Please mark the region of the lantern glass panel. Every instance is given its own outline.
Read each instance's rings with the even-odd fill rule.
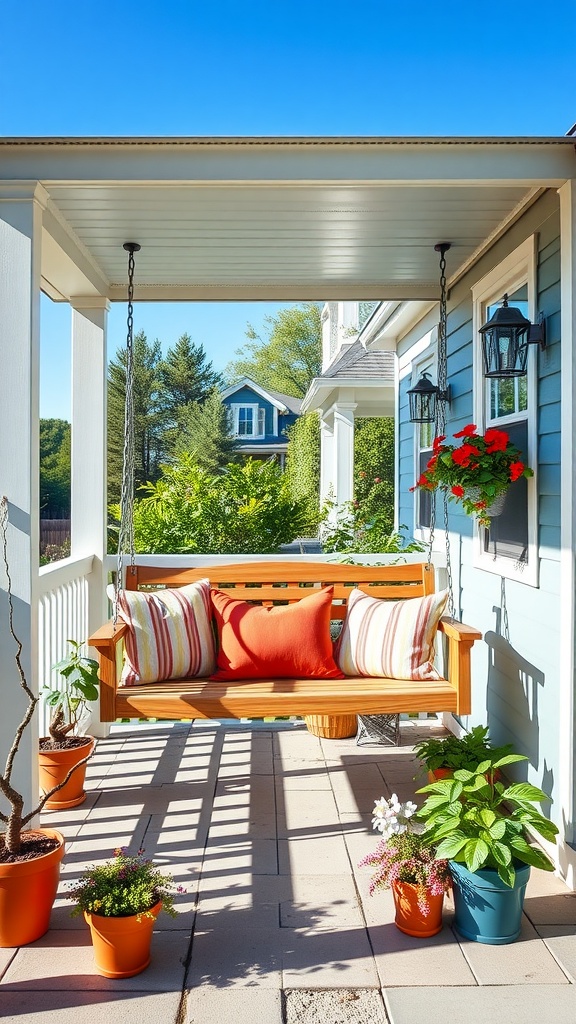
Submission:
[[[527,379],[526,375],[501,378],[486,378],[488,390],[490,415],[494,418],[525,412],[527,408]],[[525,317],[529,319],[528,288],[525,284],[508,297],[509,304],[519,309]],[[487,322],[495,313],[502,303],[495,303],[486,306],[485,315]]]

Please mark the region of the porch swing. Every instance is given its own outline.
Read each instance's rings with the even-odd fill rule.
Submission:
[[[461,716],[471,712],[470,651],[481,632],[450,617],[440,617],[444,602],[435,593],[435,575],[432,561],[384,566],[257,560],[210,567],[177,567],[137,565],[134,552],[133,505],[134,419],[133,394],[134,375],[133,345],[134,253],[140,250],[138,243],[128,242],[123,245],[129,254],[125,426],[120,525],[113,619],[95,632],[87,641],[98,652],[100,685],[100,721],[109,723],[121,718],[177,720],[258,718],[301,715],[316,735],[349,736],[355,731],[356,716],[427,712],[450,712]],[[299,602],[323,602],[322,621],[327,636],[319,641],[336,671],[320,676],[262,670],[261,652],[248,651],[248,671],[233,678],[221,671],[173,678],[169,668],[151,678],[126,675],[125,660],[137,645],[134,622],[120,611],[132,602],[156,602],[155,616],[173,615],[189,585],[204,586],[208,575],[210,587],[221,593],[220,600],[237,602],[236,610],[243,615],[259,605],[264,615],[268,647],[275,637],[285,638],[288,618],[311,606]],[[395,646],[406,629],[414,646],[414,630],[420,630],[426,668],[393,675],[373,667],[374,663],[405,664]],[[382,627],[393,640],[392,651],[358,652],[357,637],[353,638],[352,617],[365,598],[369,598],[368,618],[374,614],[377,625],[366,633],[370,647],[382,647]],[[344,675],[333,660],[329,631],[330,620],[341,620],[348,637],[353,669]],[[423,609],[434,609],[438,611],[435,621],[424,628],[429,641],[427,657],[433,656],[435,626],[444,641],[444,676],[439,675],[427,658],[422,623]],[[184,634],[189,626],[172,620],[169,628],[145,631],[144,643],[159,646],[156,664],[170,665],[173,658],[160,648],[174,628]],[[296,654],[307,646],[300,634],[293,645]],[[212,622],[203,635],[213,642]],[[130,564],[124,569],[124,550],[129,549]],[[324,721],[337,727],[323,732]],[[218,629],[220,645],[226,634]],[[216,654],[219,669],[222,645]],[[408,648],[409,661],[415,648]]]

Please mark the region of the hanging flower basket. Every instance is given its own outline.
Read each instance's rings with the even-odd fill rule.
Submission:
[[[524,464],[520,450],[512,444],[507,433],[496,428],[489,428],[483,435],[477,433],[475,424],[470,424],[453,436],[461,443],[444,445],[445,435],[438,435],[433,442],[433,452],[425,470],[411,490],[420,489],[434,491],[439,488],[443,489],[451,500],[460,502],[466,513],[475,517],[481,527],[489,527],[491,517],[501,514],[508,489],[517,479],[531,477],[534,471]]]

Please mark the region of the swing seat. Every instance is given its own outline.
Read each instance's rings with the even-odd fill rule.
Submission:
[[[470,653],[473,643],[483,635],[477,630],[445,616],[439,622],[439,632],[444,642],[445,677],[432,680],[396,679],[380,677],[351,676],[341,679],[281,678],[225,681],[197,678],[165,681],[127,687],[120,686],[123,640],[128,628],[124,622],[102,626],[87,642],[98,651],[100,684],[100,721],[111,722],[121,718],[179,720],[260,718],[274,716],[339,716],[434,712],[451,712],[460,716],[471,713]],[[237,599],[265,605],[290,604],[311,594],[311,588],[334,586],[331,616],[336,621],[345,619],[347,600],[354,586],[373,597],[395,601],[421,597],[434,593],[434,568],[422,563],[374,566],[347,565],[327,563],[256,561],[223,566],[188,568],[137,566],[126,573],[126,589],[143,590],[179,587],[209,576],[211,585]]]

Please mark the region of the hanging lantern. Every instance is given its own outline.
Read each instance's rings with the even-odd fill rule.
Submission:
[[[438,386],[433,384],[428,373],[424,371],[415,386],[407,391],[409,399],[410,422],[419,423],[436,423],[439,434],[445,420],[445,407],[450,401],[450,389],[446,379],[447,368],[446,347],[447,299],[446,264],[446,252],[452,247],[450,242],[441,242],[434,245],[434,250],[440,253],[440,314],[438,330]]]
[[[428,423],[435,422],[436,412],[436,405],[439,394],[439,388],[431,382],[430,375],[424,371],[415,386],[407,391],[409,399],[410,421],[416,423]]]
[[[482,346],[484,366],[484,376],[490,378],[504,378],[526,376],[527,370],[528,343],[539,343],[543,349],[545,345],[544,323],[542,316],[538,324],[533,324],[524,316],[519,308],[508,306],[508,297],[505,293],[502,306],[498,308],[488,322],[478,329],[482,339]]]

